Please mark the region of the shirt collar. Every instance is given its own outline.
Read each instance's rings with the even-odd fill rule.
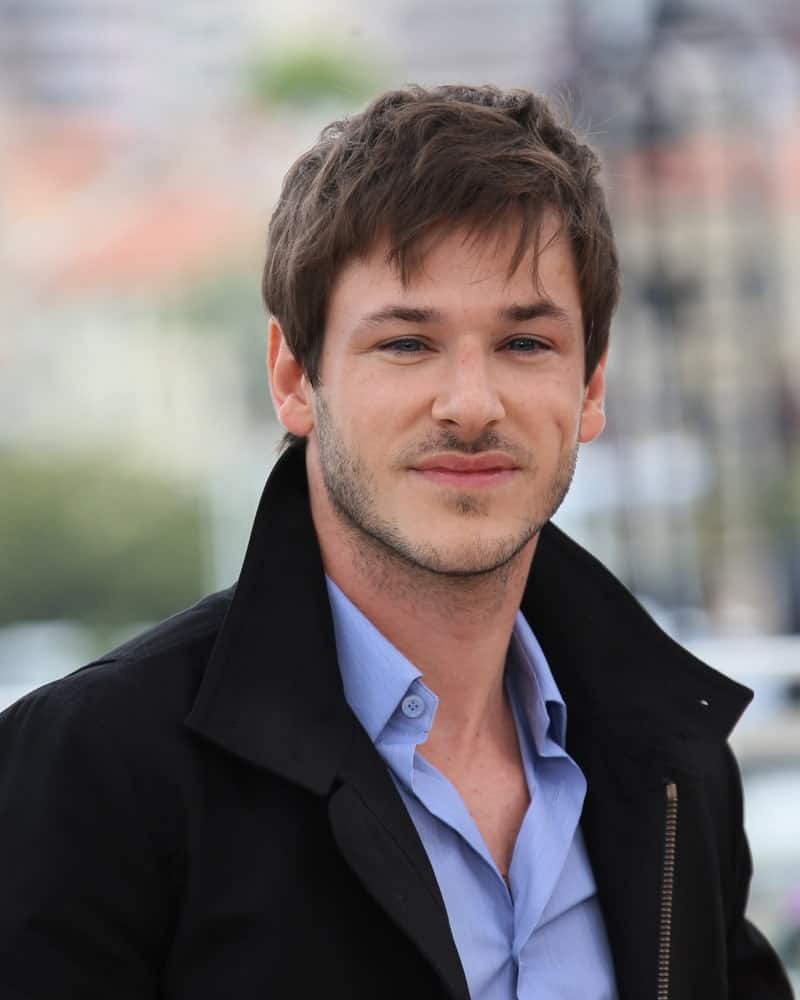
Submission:
[[[346,701],[373,742],[376,743],[408,691],[421,674],[352,602],[330,578],[326,577],[332,612],[338,659]]]
[[[512,636],[509,659],[514,659],[517,668],[513,675],[522,707],[530,725],[537,751],[541,755],[546,754],[546,743],[549,738],[563,750],[566,744],[566,707],[542,648],[522,612],[518,610]]]
[[[330,578],[326,578],[332,613],[340,671],[346,700],[373,743],[377,743],[408,691],[422,675],[352,602]],[[566,737],[566,708],[543,651],[523,614],[517,612],[508,658],[516,694],[531,730],[537,753],[548,756],[548,740],[564,749]],[[435,695],[425,690],[436,703]]]

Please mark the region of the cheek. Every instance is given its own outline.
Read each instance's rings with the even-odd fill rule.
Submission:
[[[524,424],[534,437],[541,437],[565,439],[571,443],[576,439],[580,429],[583,410],[583,390],[561,380],[553,379],[535,386],[529,393],[527,404],[523,407],[524,415]]]
[[[369,465],[375,456],[386,450],[386,445],[383,441],[383,432],[386,422],[376,410],[372,402],[359,405],[357,395],[342,410],[338,427],[339,433],[347,450],[357,455]]]
[[[376,438],[398,433],[421,417],[429,414],[431,405],[418,380],[397,378],[390,380],[379,380],[374,378],[364,380],[353,389],[353,407],[358,411],[352,416],[362,431]]]

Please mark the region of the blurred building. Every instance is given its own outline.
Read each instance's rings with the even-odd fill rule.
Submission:
[[[709,474],[704,488],[690,503],[674,505],[667,498],[684,479],[680,449],[663,447],[664,503],[643,505],[629,502],[641,489],[647,466],[622,460],[619,467],[622,484],[615,536],[624,553],[621,568],[631,585],[670,606],[704,606],[718,627],[743,630],[797,628],[798,497],[790,482],[798,467],[796,405],[800,397],[799,254],[800,176],[800,9],[777,1],[755,10],[749,4],[660,0],[623,30],[624,14],[602,26],[589,5],[576,5],[573,29],[577,53],[572,80],[583,119],[600,125],[593,137],[604,149],[623,261],[625,296],[615,330],[611,434],[623,455],[632,440],[669,436],[699,447]]]
[[[795,167],[800,129],[794,126],[778,139],[773,136],[768,155],[732,131],[703,131],[609,158],[611,177],[624,178],[624,190],[616,190],[614,211],[622,252],[626,294],[615,329],[611,375],[611,422],[609,439],[620,453],[618,501],[614,507],[626,576],[635,588],[673,607],[683,604],[708,607],[718,626],[744,630],[781,630],[793,618],[790,603],[791,540],[797,527],[785,476],[797,457],[787,416],[787,400],[800,399],[800,340],[797,329],[797,289],[800,278],[800,176]],[[661,501],[646,486],[651,473],[644,462],[623,460],[633,445],[649,440],[658,448]],[[685,490],[687,448],[699,454],[706,472],[693,495]]]
[[[182,114],[228,103],[238,91],[241,61],[249,40],[245,0],[178,0],[166,5],[150,0],[111,0],[99,4],[90,0],[0,0],[0,89],[8,102],[16,106],[89,113],[120,123],[145,126],[163,122],[172,113]]]
[[[571,64],[572,54],[569,32],[569,4],[553,3],[548,0],[497,0],[489,4],[481,0],[441,0],[437,3],[416,0],[384,1],[373,5],[371,16],[382,22],[385,42],[390,48],[406,81],[421,83],[493,83],[502,87],[523,86],[553,92],[563,78],[565,65]]]

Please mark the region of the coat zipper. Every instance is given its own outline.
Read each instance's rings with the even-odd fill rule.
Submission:
[[[674,885],[678,806],[678,792],[676,782],[668,781],[665,786],[665,825],[661,893],[661,902],[659,932],[658,970],[657,989],[657,1000],[669,1000],[669,982],[672,930],[672,916]]]

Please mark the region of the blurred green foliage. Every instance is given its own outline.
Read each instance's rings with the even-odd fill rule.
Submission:
[[[221,265],[217,270],[185,286],[180,286],[172,290],[169,296],[165,297],[162,305],[165,318],[172,321],[179,320],[182,324],[199,331],[224,334],[226,341],[233,336],[248,340],[255,340],[266,335],[267,317],[259,290],[260,275]]]
[[[152,473],[127,467],[105,455],[23,454],[0,452],[0,521],[5,527],[0,536],[0,624],[18,621],[68,619],[108,627],[163,618],[199,598],[207,584],[210,558],[208,516],[199,500]]]
[[[164,329],[187,328],[201,335],[223,339],[229,355],[237,354],[245,392],[245,401],[253,421],[259,425],[274,419],[268,385],[266,358],[268,319],[259,291],[260,272],[230,267],[207,275],[189,285],[175,288],[159,302]]]
[[[357,102],[381,89],[379,74],[373,64],[361,53],[331,46],[321,41],[311,41],[285,49],[272,50],[259,54],[251,64],[248,77],[249,90],[259,104],[293,104],[298,105],[319,103],[334,98]]]

